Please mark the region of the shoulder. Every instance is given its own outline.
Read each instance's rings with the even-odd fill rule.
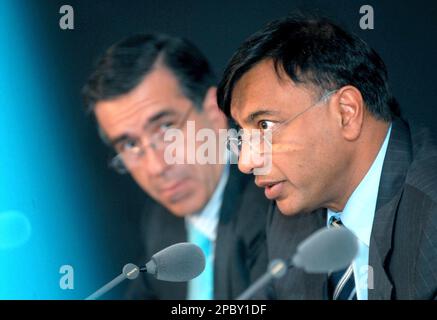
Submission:
[[[434,202],[437,202],[437,142],[430,130],[425,127],[418,125],[410,125],[413,160],[408,171],[406,181],[406,185],[414,189],[424,197]]]
[[[148,201],[141,213],[140,226],[140,233],[143,240],[143,244],[147,247],[147,251],[151,252],[155,252],[175,243],[186,241],[186,236],[185,223],[183,218],[177,217],[161,205],[154,201]]]
[[[144,206],[141,215],[141,219],[143,226],[147,227],[148,229],[152,229],[156,231],[156,227],[163,225],[163,226],[168,225],[173,226],[171,225],[178,224],[182,219],[174,215],[162,205],[153,200],[149,200]]]

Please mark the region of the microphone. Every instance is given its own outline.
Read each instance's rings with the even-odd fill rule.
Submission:
[[[203,252],[197,245],[190,243],[185,242],[172,245],[160,251],[152,256],[150,261],[146,263],[145,267],[140,268],[140,271],[149,273],[159,280],[175,282],[183,282],[188,281],[196,277],[202,273],[205,267],[205,257]]]
[[[166,248],[153,255],[150,261],[144,266],[140,268],[134,264],[130,263],[125,265],[121,274],[85,299],[88,300],[93,300],[97,299],[120,283],[126,279],[132,280],[137,278],[140,272],[146,272],[152,275],[158,280],[176,282],[181,282],[188,281],[196,277],[202,273],[205,267],[205,257],[201,249],[197,246],[191,243],[177,243]]]
[[[288,264],[279,259],[271,262],[266,273],[262,276],[237,298],[237,300],[247,300],[251,298],[261,289],[274,279],[278,279],[282,277],[286,274],[286,269],[293,266],[302,269],[308,273],[328,273],[340,270],[346,268],[356,256],[358,249],[358,243],[356,238],[352,232],[343,227],[330,228],[326,227],[315,232],[299,244],[295,253]]]
[[[287,266],[283,260],[279,259],[274,259],[276,260],[271,261],[268,267],[268,271],[262,276],[252,285],[237,298],[237,300],[247,300],[249,299],[262,288],[267,285],[270,281],[274,279],[278,279],[284,276],[286,272]]]
[[[346,228],[341,227],[330,228],[326,227],[317,231],[300,243],[295,254],[291,260],[291,265],[302,269],[308,273],[329,273],[343,269],[350,265],[357,253],[358,249],[358,243],[354,234]]]
[[[126,279],[128,279],[132,280],[137,278],[139,274],[140,270],[135,264],[129,263],[123,267],[122,272],[121,274],[105,285],[89,296],[84,300],[95,300],[101,297],[101,296],[109,291],[120,283]]]

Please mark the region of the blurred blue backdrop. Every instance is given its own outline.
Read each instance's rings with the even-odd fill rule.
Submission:
[[[30,4],[30,1],[0,1],[0,8],[0,221],[0,299],[81,299],[121,272],[122,265],[130,261],[117,260],[116,250],[120,248],[117,228],[121,225],[113,219],[116,210],[121,222],[127,208],[122,199],[110,195],[123,193],[113,189],[106,188],[100,171],[106,170],[104,158],[100,157],[102,165],[97,165],[91,149],[87,149],[82,129],[87,124],[91,126],[92,121],[86,118],[79,100],[80,91],[75,92],[76,99],[68,99],[69,76],[63,71],[62,53],[57,43],[52,41],[55,37],[42,26],[41,16],[35,15],[38,3]],[[62,290],[60,286],[60,268],[64,265],[71,265],[74,272],[74,290]],[[57,30],[59,16],[55,10],[52,29]],[[122,192],[131,186],[127,183],[128,187],[118,186]],[[92,141],[98,145],[93,133]],[[120,179],[114,175],[112,179]]]

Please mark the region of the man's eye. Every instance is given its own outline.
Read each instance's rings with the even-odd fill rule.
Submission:
[[[175,127],[175,123],[172,121],[166,121],[168,122],[162,123],[159,127],[160,131],[165,131],[167,130]]]
[[[271,130],[273,128],[274,124],[274,123],[275,122],[266,120],[262,120],[258,122],[259,129],[264,130]]]
[[[127,140],[125,141],[119,145],[118,150],[119,148],[119,152],[122,152],[131,150],[137,147],[137,141],[135,140]]]

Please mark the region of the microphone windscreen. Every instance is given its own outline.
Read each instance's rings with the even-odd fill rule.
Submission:
[[[334,227],[328,228],[326,227],[319,230],[307,238],[297,247],[297,251],[292,260],[292,264],[296,267],[302,268],[309,273],[328,273],[344,269],[350,264],[357,254],[358,248],[358,243],[356,238],[352,232],[343,227]]]
[[[194,244],[184,242],[186,243],[178,243],[164,249],[153,255],[150,261],[146,264],[147,272],[152,274],[159,280],[175,282],[181,282],[188,281],[196,277],[202,273],[205,267],[205,258],[204,254],[200,248]]]

